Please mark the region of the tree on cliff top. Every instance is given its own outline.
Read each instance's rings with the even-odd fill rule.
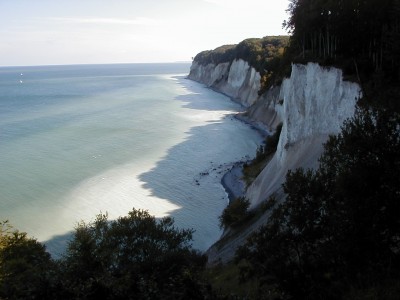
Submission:
[[[372,72],[381,73],[388,79],[398,81],[400,76],[400,0],[291,0],[288,9],[290,16],[284,25],[292,34],[290,44],[295,53],[300,54],[304,60],[317,60],[328,64],[337,63],[346,69],[345,71],[355,74],[359,72],[361,77]]]
[[[244,40],[236,45],[227,45],[219,47],[214,50],[203,51],[196,55],[194,59],[198,64],[206,65],[211,63],[216,64],[230,62],[236,59],[242,59],[246,61],[259,72],[262,74],[267,70],[271,69],[268,64],[270,64],[273,59],[282,55],[285,47],[287,46],[289,40],[289,36],[269,36],[262,38],[252,38]]]
[[[250,66],[256,69],[261,75],[261,93],[270,87],[271,85],[279,83],[282,78],[287,75],[290,65],[290,61],[287,56],[283,56],[286,48],[289,42],[289,36],[267,36],[263,38],[252,38],[244,40],[236,45],[227,45],[219,47],[214,50],[203,51],[196,55],[194,61],[201,65],[214,64],[216,65],[222,63],[231,62],[237,59],[241,59],[249,63]]]

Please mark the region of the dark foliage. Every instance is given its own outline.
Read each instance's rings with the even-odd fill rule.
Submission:
[[[89,224],[82,223],[77,227],[74,238],[69,244],[66,255],[62,262],[63,276],[65,276],[63,283],[68,297],[74,298],[139,299],[201,299],[203,294],[203,286],[198,283],[198,271],[205,265],[205,258],[190,248],[190,243],[192,236],[192,230],[179,230],[174,227],[172,218],[164,218],[158,221],[145,211],[133,210],[125,217],[121,217],[114,221],[109,221],[105,215],[99,215],[93,223]]]
[[[45,247],[34,239],[28,238],[26,234],[14,230],[5,222],[0,224],[0,299],[53,299],[56,286],[56,282],[53,277],[56,267],[55,263],[51,259],[49,254],[45,251]]]
[[[265,141],[265,146],[262,148],[260,148],[260,155],[265,157],[276,152],[280,136],[282,129],[283,124],[281,123],[277,125],[275,132],[271,135],[268,136]]]
[[[282,55],[285,47],[287,46],[289,40],[289,36],[268,36],[263,38],[252,38],[244,40],[236,45],[225,45],[212,50],[203,51],[196,55],[194,59],[198,64],[206,65],[211,63],[216,64],[233,61],[235,59],[242,59],[246,61],[260,72],[263,72],[269,62]]]
[[[225,45],[217,48],[213,50],[209,50],[203,51],[199,53],[194,57],[194,61],[198,62],[199,64],[206,65],[212,63],[212,64],[216,64],[228,62],[233,61],[235,58],[235,49],[236,45]]]
[[[315,171],[296,170],[288,173],[284,189],[287,196],[286,201],[274,210],[266,226],[250,238],[248,243],[238,251],[237,258],[247,260],[249,268],[243,270],[245,277],[258,276],[263,286],[277,286],[282,295],[291,295],[299,299],[340,299],[351,286],[361,289],[378,285],[387,280],[400,279],[400,269],[400,115],[387,110],[365,110],[359,109],[354,118],[345,123],[340,134],[329,139],[325,146],[325,150],[320,160],[320,168]]]
[[[249,162],[243,165],[243,170],[244,178],[247,182],[249,184],[256,178],[263,169],[272,155],[276,152],[278,143],[282,128],[282,122],[276,128],[275,132],[271,135],[266,138],[264,144],[258,147],[255,158]]]
[[[207,259],[191,248],[192,230],[181,230],[174,227],[173,219],[167,218],[157,220],[145,211],[133,210],[126,216],[110,222],[106,215],[99,215],[93,223],[80,223],[77,227],[64,257],[57,261],[53,261],[43,245],[23,234],[3,226],[0,236],[0,299],[202,299],[211,298],[213,294],[209,287],[200,277]]]
[[[222,214],[219,218],[220,222],[220,227],[222,228],[235,227],[239,225],[244,221],[251,215],[248,209],[250,205],[250,204],[249,200],[242,197],[237,199],[236,199],[225,208]]]

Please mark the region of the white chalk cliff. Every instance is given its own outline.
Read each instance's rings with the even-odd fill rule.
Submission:
[[[232,62],[221,63],[217,65],[213,64],[202,65],[194,61],[192,64],[188,78],[203,83],[212,88],[227,95],[247,107],[253,104],[257,100],[260,87],[260,74],[245,61],[240,59]]]
[[[249,188],[246,195],[251,201],[252,206],[256,206],[274,193],[279,193],[286,174],[289,169],[295,169],[299,167],[308,168],[316,167],[323,148],[323,144],[330,135],[339,133],[343,122],[354,114],[355,106],[361,92],[359,86],[354,83],[343,81],[341,70],[334,68],[325,68],[313,63],[305,65],[293,65],[291,77],[284,80],[280,89],[279,100],[281,106],[277,111],[283,124],[282,130],[275,155],[270,162]]]
[[[315,63],[309,63],[305,65],[292,65],[292,72],[290,78],[285,79],[280,87],[274,87],[259,97],[258,92],[260,88],[260,74],[246,62],[242,60],[236,60],[231,63],[201,65],[194,61],[191,68],[189,78],[203,83],[239,101],[246,106],[250,106],[247,113],[250,119],[257,122],[261,122],[273,131],[280,122],[283,126],[276,153],[269,163],[247,190],[246,196],[251,202],[251,207],[255,207],[272,195],[282,196],[281,186],[289,169],[316,167],[323,148],[323,144],[331,134],[337,134],[345,120],[354,114],[355,105],[361,93],[360,88],[357,84],[342,80],[342,71],[338,69],[322,67]]]

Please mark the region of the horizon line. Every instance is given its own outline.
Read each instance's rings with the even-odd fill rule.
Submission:
[[[62,66],[80,66],[101,65],[119,65],[140,64],[169,64],[188,63],[192,63],[192,60],[182,61],[184,60],[180,61],[167,61],[161,62],[163,61],[157,62],[119,62],[111,63],[113,62],[106,63],[108,62],[100,63],[67,63],[63,64],[63,63],[45,64],[19,65],[0,65],[0,68],[4,68],[25,67],[41,67]]]

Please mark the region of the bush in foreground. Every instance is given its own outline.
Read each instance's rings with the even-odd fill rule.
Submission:
[[[223,228],[234,227],[239,225],[242,221],[246,220],[249,216],[250,214],[248,210],[250,204],[249,200],[243,197],[240,197],[231,202],[223,211],[222,215],[219,217],[220,223],[220,227]]]
[[[192,230],[180,230],[174,227],[173,218],[164,218],[158,221],[146,211],[138,210],[133,210],[126,217],[121,217],[114,221],[109,221],[106,215],[99,215],[94,222],[89,224],[81,223],[76,229],[74,237],[68,247],[66,255],[62,262],[66,277],[64,281],[66,289],[74,297],[105,297],[109,299],[135,299],[139,298],[160,299],[166,299],[195,298],[202,293],[197,276],[198,272],[205,264],[205,258],[191,248]]]
[[[133,209],[128,215],[114,220],[108,220],[107,215],[98,215],[94,221],[89,223],[81,222],[76,229],[63,258],[57,261],[52,260],[42,244],[22,233],[13,230],[2,223],[0,238],[0,299],[202,299],[211,297],[211,292],[200,277],[206,262],[206,257],[191,248],[192,230],[183,230],[175,228],[173,219],[168,217],[158,220],[146,211]]]
[[[28,237],[26,233],[22,233],[12,228],[7,222],[0,222],[0,299],[52,299],[55,283],[53,279],[53,272],[56,267],[50,256],[45,250],[45,246],[40,243],[36,240]]]

